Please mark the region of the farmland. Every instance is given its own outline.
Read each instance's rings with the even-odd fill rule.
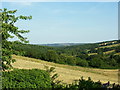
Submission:
[[[59,75],[59,79],[58,77],[59,80],[63,80],[64,83],[71,83],[75,80],[81,79],[79,78],[83,76],[86,80],[89,76],[90,77],[95,81],[98,81],[99,80],[104,83],[108,81],[110,81],[112,83],[118,83],[118,69],[103,69],[87,68],[75,66],[73,66],[58,64],[50,62],[48,62],[32,58],[25,57],[13,55],[13,58],[17,60],[15,61],[17,62],[13,63],[13,67],[15,68],[24,69],[34,69],[32,68],[42,69],[44,70],[45,69],[44,66],[55,67],[56,71]]]

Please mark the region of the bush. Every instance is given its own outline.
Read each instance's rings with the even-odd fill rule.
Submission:
[[[80,59],[77,61],[77,65],[85,67],[88,67],[89,65],[87,61],[86,60],[82,60]]]
[[[104,64],[103,60],[98,57],[99,58],[94,58],[89,62],[91,63],[89,63],[91,67],[100,68],[104,65]]]
[[[48,73],[42,70],[34,69],[30,70],[20,69],[16,69],[16,70],[5,72],[3,72],[3,81],[2,79],[3,83],[2,87],[3,89],[10,88],[50,88],[51,86],[51,81],[50,77]]]
[[[118,53],[120,52],[120,46],[119,46],[115,48],[115,52]]]
[[[96,82],[92,81],[90,77],[89,76],[88,80],[83,79],[83,77],[80,78],[82,79],[77,80],[79,81],[66,86],[67,89],[74,90],[95,90],[102,89],[102,85],[100,81]]]
[[[88,80],[83,79],[83,77],[81,77],[81,79],[79,81],[79,86],[78,84],[79,89],[83,89],[81,90],[85,89],[96,88],[102,88],[102,86],[101,82],[97,81],[99,82],[96,82],[92,81],[90,77],[89,76]]]

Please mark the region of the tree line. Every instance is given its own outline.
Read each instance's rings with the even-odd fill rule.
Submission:
[[[90,54],[86,51],[89,49],[94,47],[95,49],[97,45],[95,43],[95,45],[93,44],[75,46],[61,47],[53,47],[43,46],[37,45],[25,44],[14,42],[13,43],[13,48],[12,46],[14,54],[18,55],[27,56],[25,57],[30,57],[43,60],[50,62],[53,62],[61,64],[75,65],[80,66],[86,67],[103,68],[119,68],[120,63],[119,58],[120,60],[120,56],[113,53],[106,55],[107,54],[103,54],[102,48],[99,48],[98,53],[97,55],[87,55]],[[117,49],[119,47],[116,47],[116,52],[118,52]]]

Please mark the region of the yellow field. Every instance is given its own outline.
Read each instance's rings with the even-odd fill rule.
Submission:
[[[120,53],[116,53],[115,55],[120,55]]]
[[[112,44],[114,45],[103,46],[99,48],[106,48],[113,47],[120,46],[120,44]]]
[[[113,44],[115,45],[111,45],[99,47],[100,48],[108,48],[113,47],[120,46],[120,44]],[[114,52],[116,50],[109,50],[111,51],[103,52],[104,54],[108,54]],[[98,53],[89,53],[88,55],[90,56],[91,55],[96,55]],[[99,48],[94,48],[97,50]],[[88,49],[87,51],[89,51]]]
[[[108,54],[116,51],[114,50],[109,50],[111,51],[104,52],[104,54]]]
[[[102,46],[98,48],[106,48],[107,48],[120,46],[120,44],[112,44],[114,45]],[[95,48],[95,50],[99,49],[97,48]],[[89,50],[88,49],[88,51],[89,51]]]
[[[75,80],[77,80],[81,78],[82,75],[86,80],[89,77],[91,77],[92,80],[97,81],[99,80],[104,83],[108,81],[110,81],[112,83],[118,83],[118,69],[99,69],[87,68],[83,67],[73,66],[58,64],[50,62],[48,62],[32,58],[25,57],[13,55],[13,58],[16,59],[16,62],[12,64],[14,68],[25,69],[31,69],[35,68],[40,69],[45,69],[44,66],[55,67],[56,72],[59,74],[59,78],[57,79],[62,80],[63,80],[64,83],[71,83]]]
[[[109,54],[113,52],[115,52],[115,50],[111,50],[109,51],[103,52],[103,54]],[[97,53],[89,53],[88,55],[90,56],[91,55],[97,55]],[[119,53],[118,52],[118,54],[119,54]]]
[[[97,55],[97,53],[89,53],[88,55],[90,56],[91,55]]]

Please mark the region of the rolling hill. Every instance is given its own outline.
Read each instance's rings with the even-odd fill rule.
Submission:
[[[28,44],[17,43],[13,43],[13,54],[29,57],[44,60],[42,61],[47,61],[62,64],[64,64],[78,66],[88,67],[99,68],[109,69],[112,68],[119,68],[120,63],[119,58],[120,60],[119,52],[120,54],[119,47],[120,44],[118,40],[113,40],[115,41],[111,41],[96,43],[87,44],[77,45],[68,46],[58,47],[54,47],[44,46]]]
[[[89,76],[90,77],[95,81],[98,81],[99,80],[104,83],[107,83],[105,82],[110,81],[110,83],[118,83],[118,69],[101,69],[93,68],[89,68],[74,66],[65,65],[61,64],[57,64],[52,62],[49,62],[37,59],[31,58],[20,56],[13,55],[13,57],[12,55],[13,59],[16,59],[16,62],[12,64],[14,68],[25,69],[31,69],[35,68],[40,69],[45,69],[44,66],[55,67],[56,72],[59,74],[59,78],[58,79],[63,81],[65,83],[71,83],[75,80],[81,79],[79,78],[83,76],[86,80]]]
[[[51,44],[37,44],[43,46],[44,46],[57,47],[59,47],[69,46],[78,45],[83,45],[88,43],[55,43]]]

